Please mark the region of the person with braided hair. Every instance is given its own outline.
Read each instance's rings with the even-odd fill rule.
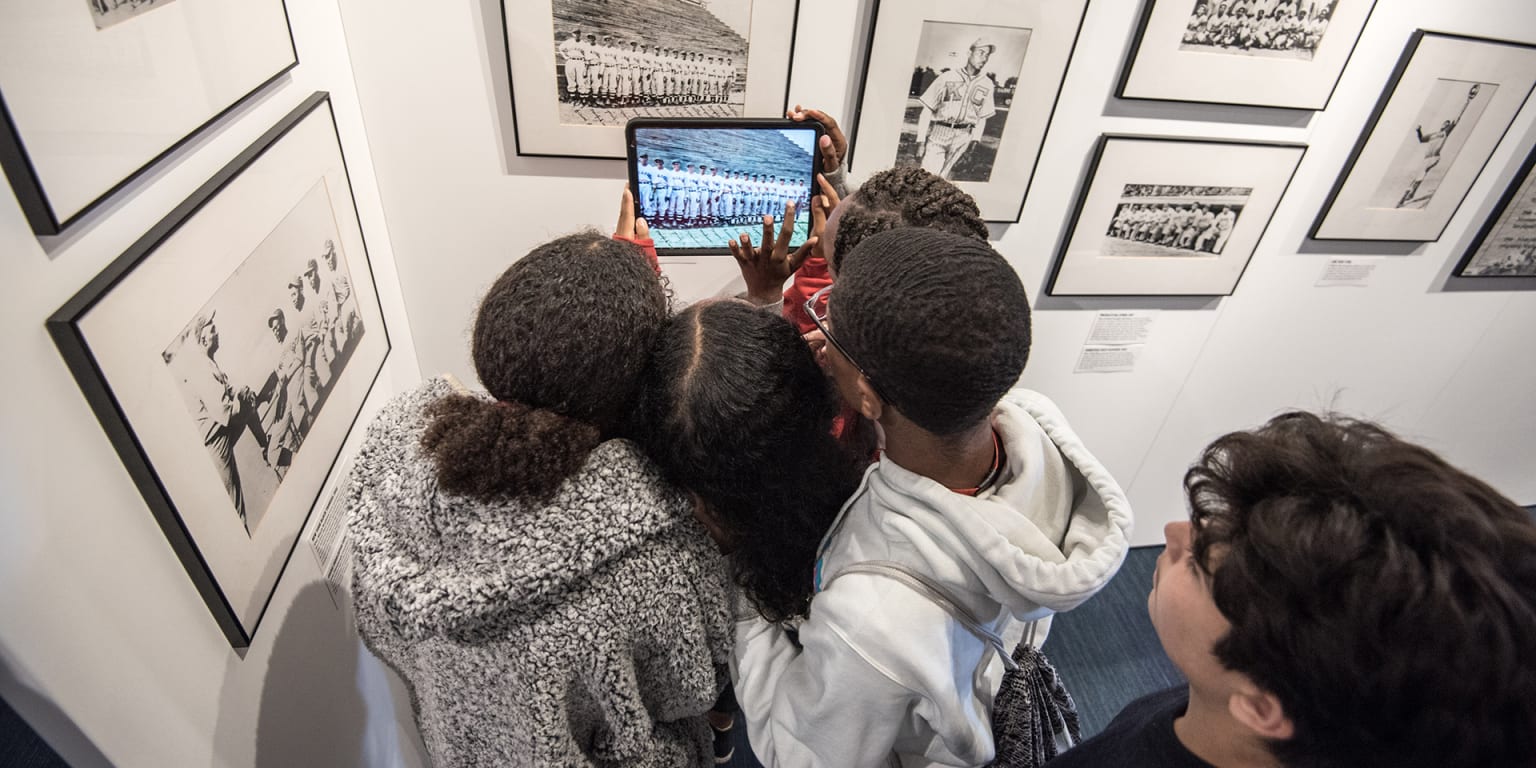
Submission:
[[[767,766],[985,765],[995,757],[991,710],[1006,667],[993,645],[930,595],[869,567],[895,567],[931,581],[1011,650],[1029,633],[1034,648],[1044,641],[1044,621],[1091,598],[1114,576],[1128,551],[1132,512],[1123,491],[1072,430],[1063,413],[1043,395],[1014,387],[1028,359],[1031,323],[1026,293],[1015,270],[981,238],[922,227],[901,227],[869,236],[837,259],[838,281],[810,298],[806,309],[827,343],[824,366],[844,401],[882,429],[883,448],[820,542],[811,575],[809,612],[793,639],[780,624],[738,609],[733,681],[755,755]]]
[[[839,399],[795,328],[775,313],[765,313],[741,301],[719,300],[696,303],[672,319],[662,331],[643,376],[635,410],[636,438],[667,479],[690,492],[695,513],[727,555],[732,577],[746,599],[737,612],[752,612],[771,622],[803,619],[810,601],[815,550],[844,501],[852,494],[867,463],[861,454],[844,450],[830,432]],[[729,760],[735,704],[732,698],[716,705],[709,718],[721,734],[715,750],[717,762]]]
[[[650,243],[628,195],[614,240],[592,231],[558,238],[521,257],[496,280],[479,305],[472,336],[473,363],[486,393],[471,394],[449,378],[434,379],[395,398],[374,421],[344,488],[354,540],[353,593],[358,631],[370,650],[406,680],[419,728],[434,765],[712,766],[714,741],[706,715],[726,684],[732,637],[727,564],[692,511],[689,497],[669,484],[636,444],[619,437],[653,341],[668,318],[668,298],[644,247]]]

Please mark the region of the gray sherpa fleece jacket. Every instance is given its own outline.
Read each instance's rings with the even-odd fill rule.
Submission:
[[[724,561],[692,515],[686,495],[666,485],[637,447],[623,440],[604,441],[581,469],[544,502],[485,503],[439,492],[432,461],[420,448],[425,406],[455,390],[441,377],[395,398],[373,423],[346,485],[355,544],[353,591],[358,630],[368,647],[408,682],[420,731],[436,766],[655,766],[659,768],[712,764],[711,734],[704,716],[725,683],[733,633],[727,604],[728,578]]]

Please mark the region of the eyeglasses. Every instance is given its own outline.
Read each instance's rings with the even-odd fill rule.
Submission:
[[[807,314],[825,338],[859,374],[865,378],[878,396],[888,405],[894,405],[895,401],[884,392],[836,339],[830,331],[827,311],[829,295],[834,285],[830,284],[812,294],[805,302],[804,307]]]

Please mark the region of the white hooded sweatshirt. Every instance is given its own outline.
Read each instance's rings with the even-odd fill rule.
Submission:
[[[951,765],[985,765],[994,754],[989,710],[1005,669],[998,654],[933,601],[892,577],[863,573],[838,574],[850,564],[874,560],[896,561],[930,577],[1011,645],[1021,638],[1028,623],[1077,606],[1101,589],[1120,567],[1128,548],[1133,516],[1118,484],[1084,446],[1055,405],[1038,393],[1015,389],[995,409],[992,422],[1006,449],[1006,464],[998,482],[976,498],[958,494],[883,457],[871,467],[823,541],[810,615],[800,627],[798,649],[782,628],[755,615],[739,617],[733,670],[736,692],[757,758],[768,768]]]

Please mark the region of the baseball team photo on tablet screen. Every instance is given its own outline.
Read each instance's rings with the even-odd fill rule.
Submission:
[[[627,128],[630,185],[635,195],[637,214],[646,219],[659,253],[728,254],[728,242],[744,233],[760,246],[763,216],[773,216],[776,226],[782,223],[787,204],[794,204],[794,227],[790,247],[797,247],[808,238],[810,226],[809,202],[816,189],[817,158],[816,145],[822,130],[819,124],[777,120],[633,120]]]

